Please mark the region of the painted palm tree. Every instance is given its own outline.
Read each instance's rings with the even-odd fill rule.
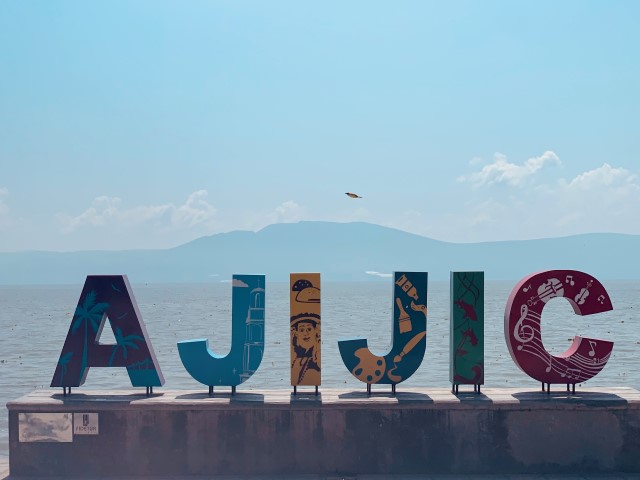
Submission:
[[[70,363],[71,359],[73,356],[73,352],[70,351],[61,356],[58,362],[58,364],[60,367],[61,375],[60,382],[63,386],[64,385],[63,381],[64,377],[68,370],[68,364]]]
[[[118,350],[118,349],[122,349],[123,358],[126,359],[128,352],[128,348],[139,349],[139,347],[136,343],[136,341],[144,342],[144,339],[140,336],[132,334],[131,335],[123,336],[122,331],[118,326],[115,330],[115,335],[116,345],[113,346],[112,352],[109,361],[109,366],[112,366],[113,361]]]
[[[77,306],[74,317],[71,334],[75,334],[80,327],[84,325],[84,347],[82,357],[82,367],[80,371],[79,384],[81,381],[87,365],[88,332],[89,326],[93,329],[94,333],[97,333],[103,318],[105,311],[109,307],[109,303],[96,303],[96,292],[93,290],[86,295],[82,304]]]

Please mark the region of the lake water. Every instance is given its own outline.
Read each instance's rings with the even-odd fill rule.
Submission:
[[[0,286],[0,401],[2,405],[31,391],[49,386],[83,286]],[[135,297],[166,381],[164,388],[154,388],[154,393],[167,389],[209,389],[191,378],[181,364],[176,345],[177,341],[207,337],[212,351],[223,356],[230,349],[231,283],[216,284],[132,285]],[[544,310],[542,337],[547,350],[556,355],[566,350],[575,334],[614,341],[615,345],[610,361],[601,373],[576,389],[587,389],[591,386],[626,386],[640,389],[640,341],[635,322],[640,311],[640,281],[603,281],[614,305],[614,311],[590,317],[576,317],[568,301],[553,298]],[[341,361],[337,341],[344,338],[366,337],[373,352],[383,356],[391,345],[392,281],[388,279],[379,282],[322,284],[322,387],[363,390],[367,387],[352,376]],[[265,350],[261,368],[238,391],[280,388],[289,389],[289,283],[271,283],[267,281]],[[539,390],[540,384],[520,371],[511,360],[503,335],[503,315],[508,296],[516,282],[488,282],[485,287],[485,386],[490,387],[520,387],[526,390]],[[411,378],[397,387],[449,387],[449,283],[443,281],[429,283],[427,348],[423,364]],[[92,368],[82,389],[132,389],[125,368]],[[8,457],[7,410],[0,417],[0,457]],[[105,328],[101,342],[115,343],[111,329]]]

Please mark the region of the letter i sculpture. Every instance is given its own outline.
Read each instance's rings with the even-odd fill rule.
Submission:
[[[457,394],[460,384],[474,385],[474,392],[480,393],[480,387],[484,382],[484,272],[451,272],[450,277],[450,379],[452,385],[452,393]]]
[[[318,388],[321,383],[321,310],[320,273],[290,273],[290,340],[291,362],[291,384],[296,395],[298,386],[315,386],[315,394],[318,395]]]

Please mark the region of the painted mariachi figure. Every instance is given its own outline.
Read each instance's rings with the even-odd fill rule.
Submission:
[[[292,352],[291,378],[295,385],[320,385],[320,349],[319,316],[312,313],[303,313],[291,318]]]
[[[297,386],[316,386],[316,391],[321,382],[321,342],[320,323],[321,319],[320,312],[320,274],[316,273],[290,274],[290,336],[291,358],[291,384],[294,388],[294,393],[297,393]]]

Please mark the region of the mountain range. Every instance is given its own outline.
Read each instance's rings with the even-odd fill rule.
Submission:
[[[258,273],[267,275],[267,281],[288,281],[290,272],[321,272],[323,281],[354,281],[381,280],[395,271],[428,271],[432,280],[447,280],[451,271],[484,271],[487,280],[518,280],[528,273],[550,269],[570,269],[584,271],[602,280],[640,279],[639,267],[640,235],[597,233],[545,239],[472,243],[449,243],[387,227],[361,222],[343,223],[305,221],[297,223],[273,224],[257,232],[237,231],[202,237],[174,248],[154,250],[52,252],[36,251],[0,253],[0,284],[9,285],[42,284],[82,284],[87,274],[127,274],[131,283],[227,282],[234,273]]]

